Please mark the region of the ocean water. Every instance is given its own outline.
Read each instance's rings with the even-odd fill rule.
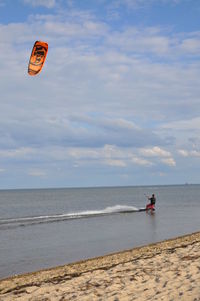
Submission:
[[[88,188],[46,189],[24,190],[0,190],[0,278],[4,278],[9,276],[65,264],[89,258],[136,247],[190,233],[200,230],[200,185],[182,185],[177,186],[116,187]],[[146,195],[150,195],[156,193],[156,211],[152,213],[140,212],[139,208],[144,208],[147,202]]]

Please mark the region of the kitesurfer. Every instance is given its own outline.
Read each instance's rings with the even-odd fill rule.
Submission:
[[[152,194],[152,196],[147,198],[149,199],[147,200],[150,200],[150,203],[146,205],[146,209],[148,212],[149,208],[151,211],[155,210],[155,206],[156,200],[155,194]]]

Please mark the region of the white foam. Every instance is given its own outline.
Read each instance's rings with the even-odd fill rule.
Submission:
[[[123,205],[116,205],[114,206],[104,208],[106,209],[94,210],[90,210],[67,213],[62,214],[50,215],[38,216],[28,217],[24,217],[12,219],[5,219],[0,221],[0,225],[8,225],[6,226],[12,225],[19,226],[23,225],[23,226],[31,224],[44,223],[56,221],[68,220],[69,219],[74,219],[98,216],[110,214],[129,212],[135,212],[139,211],[139,209],[133,206]]]

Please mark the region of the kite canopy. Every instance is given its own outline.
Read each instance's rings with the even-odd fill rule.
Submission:
[[[44,42],[40,41],[36,41],[33,47],[29,62],[28,69],[28,74],[32,76],[33,76],[39,73],[42,69],[47,55],[48,49],[48,44]]]

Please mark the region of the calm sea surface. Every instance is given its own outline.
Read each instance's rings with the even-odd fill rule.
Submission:
[[[64,264],[109,253],[131,248],[190,233],[200,230],[200,185],[185,185],[181,186],[165,186],[131,187],[50,189],[0,191],[0,278]],[[157,198],[156,209],[154,213],[139,212],[138,208],[144,208],[147,202],[145,194],[150,195],[155,192]]]

